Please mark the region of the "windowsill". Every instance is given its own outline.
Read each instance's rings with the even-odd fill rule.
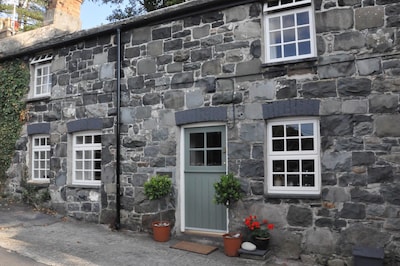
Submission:
[[[67,187],[72,188],[88,188],[86,189],[100,188],[101,184],[100,183],[98,184],[68,184]]]
[[[39,187],[48,187],[50,183],[50,180],[32,180],[32,179],[27,181],[27,184]]]
[[[51,95],[47,95],[47,96],[34,97],[28,98],[25,100],[26,103],[39,101],[48,100],[51,98]]]
[[[295,198],[300,199],[317,199],[321,198],[321,194],[289,194],[281,193],[283,194],[278,193],[270,194],[272,193],[267,193],[266,196],[268,198],[287,199],[291,199]]]
[[[269,63],[263,63],[262,66],[263,68],[268,67],[274,66],[287,65],[302,63],[307,62],[317,62],[318,58],[319,57],[313,57],[309,58],[297,59],[284,61]]]

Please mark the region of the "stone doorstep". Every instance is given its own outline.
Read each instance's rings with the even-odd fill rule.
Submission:
[[[257,260],[266,260],[271,254],[271,253],[270,249],[265,250],[261,250],[257,249],[253,251],[243,250],[245,249],[240,248],[239,251],[239,256],[242,258]]]

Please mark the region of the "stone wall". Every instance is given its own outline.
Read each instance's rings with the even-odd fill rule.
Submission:
[[[260,3],[250,3],[221,10],[217,9],[154,25],[123,30],[122,34],[121,165],[121,221],[124,227],[136,230],[146,230],[157,213],[157,203],[149,202],[143,194],[143,184],[152,175],[159,172],[171,174],[174,181],[175,200],[179,199],[180,168],[179,131],[175,117],[177,112],[199,108],[226,107],[228,135],[228,167],[241,181],[246,197],[230,210],[230,230],[242,229],[244,217],[251,214],[266,218],[277,227],[272,232],[271,246],[275,255],[290,259],[300,259],[307,264],[349,263],[353,245],[381,246],[385,248],[387,265],[395,265],[400,249],[400,188],[399,169],[400,159],[399,70],[400,34],[399,3],[381,0],[372,1],[350,0],[331,1],[319,0],[315,4],[318,57],[314,60],[270,65],[262,64],[262,7]],[[52,161],[51,166],[52,174],[50,187],[54,204],[69,215],[89,221],[111,223],[115,217],[115,180],[116,66],[117,58],[116,35],[112,33],[67,45],[54,51],[53,72],[53,91],[50,99],[30,102],[30,123],[46,122],[51,124]],[[269,198],[265,191],[265,124],[267,119],[263,112],[266,104],[277,102],[299,101],[317,104],[320,118],[322,186],[322,195],[319,199]],[[99,117],[103,120],[102,159],[103,168],[102,185],[99,189],[68,186],[67,124],[72,121]],[[24,133],[17,147],[18,151],[10,174],[16,176],[25,163],[27,137]],[[176,234],[180,234],[180,206],[173,201],[170,205],[163,203],[163,210],[175,223]],[[196,5],[195,0],[186,5]]]

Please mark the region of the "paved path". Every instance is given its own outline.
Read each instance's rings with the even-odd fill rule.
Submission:
[[[169,248],[179,240],[173,239],[165,243],[156,242],[146,233],[137,233],[129,231],[112,231],[107,226],[80,222],[55,215],[49,215],[34,211],[29,207],[21,205],[7,205],[3,203],[0,207],[0,248],[0,252],[6,252],[10,255],[18,255],[20,259],[26,259],[29,265],[71,265],[75,266],[84,265],[117,265],[121,266],[128,265],[147,265],[151,266],[160,265],[178,265],[214,266],[228,265],[232,266],[285,265],[298,265],[296,264],[278,263],[270,261],[259,261],[240,258],[235,258],[224,256],[222,248],[208,255],[202,255]],[[4,261],[0,253],[0,265],[14,266]],[[19,266],[24,264],[15,264]]]

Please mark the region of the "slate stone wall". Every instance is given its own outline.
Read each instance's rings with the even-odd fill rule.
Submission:
[[[277,227],[272,232],[271,247],[277,256],[313,264],[343,265],[350,262],[353,245],[381,246],[385,248],[385,261],[389,266],[399,261],[400,247],[400,127],[399,102],[400,80],[400,21],[399,16],[400,4],[382,0],[371,1],[351,0],[330,1],[320,0],[315,2],[318,57],[314,60],[268,65],[262,60],[262,6],[257,2],[221,10],[217,10],[155,25],[121,31],[122,39],[121,178],[122,226],[135,230],[146,230],[151,221],[158,217],[158,203],[146,200],[143,191],[143,184],[153,173],[169,173],[174,181],[174,196],[169,204],[162,202],[162,212],[175,221],[175,233],[179,235],[180,211],[178,203],[180,177],[179,126],[186,116],[175,116],[177,112],[212,107],[225,107],[228,132],[228,167],[241,181],[246,196],[230,212],[230,230],[243,229],[243,219],[250,214],[266,218]],[[51,98],[29,103],[31,119],[29,123],[49,122],[51,126],[52,157],[51,166],[52,174],[50,187],[54,204],[69,215],[89,221],[111,223],[115,217],[115,174],[116,72],[117,50],[115,33],[69,45],[56,51],[53,66],[53,92]],[[280,198],[267,198],[265,177],[265,127],[267,120],[278,116],[268,113],[268,104],[281,100],[283,107],[290,101],[301,100],[306,106],[308,100],[313,114],[318,110],[320,119],[322,186],[322,196],[316,199]],[[68,169],[67,146],[68,134],[66,124],[72,120],[100,117],[103,121],[102,186],[98,188],[71,187],[66,182]],[[15,177],[26,160],[21,155],[10,171]],[[27,139],[23,133],[19,147],[18,154],[25,154]]]

